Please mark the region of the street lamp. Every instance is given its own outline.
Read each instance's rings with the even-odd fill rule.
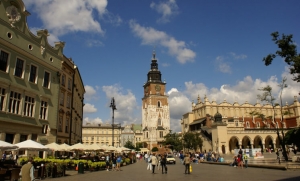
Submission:
[[[118,110],[116,108],[114,96],[111,100],[111,102],[110,106],[112,109],[112,146],[114,146],[114,110]]]

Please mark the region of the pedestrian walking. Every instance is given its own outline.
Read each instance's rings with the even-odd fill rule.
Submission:
[[[106,156],[106,171],[109,171],[110,163],[110,158],[108,154]]]
[[[23,165],[19,174],[21,177],[23,181],[27,181],[28,179],[28,181],[33,180],[31,181],[35,180],[34,175],[34,167],[32,163],[33,163],[33,159],[34,158],[30,157],[29,156],[28,163]]]
[[[244,151],[243,158],[243,159],[245,163],[245,168],[249,167],[248,166],[248,156]]]
[[[237,158],[238,166],[239,167],[243,169],[243,161],[242,156],[240,153]]]
[[[155,154],[154,152],[151,158],[152,170],[152,174],[154,174],[155,170],[155,166],[156,166],[158,162],[156,157]]]
[[[278,162],[280,165],[280,159],[279,152],[278,148],[276,152]]]
[[[121,162],[122,160],[121,155],[119,155],[116,160],[116,169],[117,171],[121,171],[120,168]]]
[[[152,166],[151,161],[152,163],[151,157],[153,156],[149,155],[147,159],[147,170],[152,170]]]
[[[117,157],[113,156],[112,161],[112,171],[116,171],[116,158]]]
[[[190,174],[190,164],[191,160],[190,159],[189,154],[186,154],[184,158],[183,163],[185,166],[185,174]]]
[[[163,155],[162,154],[161,163],[162,174],[165,174],[163,173],[167,174],[167,170],[166,161],[166,157]],[[165,173],[164,171],[165,168]]]

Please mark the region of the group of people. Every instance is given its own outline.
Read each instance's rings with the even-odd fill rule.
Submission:
[[[198,162],[204,161],[205,159],[205,161],[222,162],[224,161],[223,157],[220,156],[220,154],[213,152],[210,150],[208,152],[204,151],[205,152],[188,153],[192,163],[194,163],[198,164]],[[181,163],[183,163],[184,156],[181,151],[178,156],[180,159]]]
[[[153,175],[155,172],[155,168],[156,166],[159,171],[161,168],[162,174],[167,174],[168,169],[166,165],[167,161],[166,159],[167,157],[167,153],[161,154],[163,155],[159,154],[153,153],[149,155],[147,154],[145,154],[144,159],[145,157],[145,161],[149,164],[147,164],[147,170],[151,170]]]
[[[238,153],[238,155],[234,156],[233,161],[231,164],[231,166],[235,166],[234,167],[243,169],[244,164],[245,164],[245,168],[249,167],[248,166],[248,155],[244,152],[243,151],[241,148]]]
[[[11,153],[10,151],[7,155],[6,152],[3,152],[2,156],[1,161],[10,160],[14,160],[17,165],[18,155],[18,154],[13,155],[12,151]]]

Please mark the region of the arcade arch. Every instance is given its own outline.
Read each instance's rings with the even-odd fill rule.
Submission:
[[[229,141],[229,148],[230,152],[233,152],[234,149],[239,149],[239,138],[235,136],[232,136]]]
[[[273,140],[274,140],[272,136],[268,135],[267,137],[266,135],[265,142],[265,148],[267,148],[273,150],[274,150],[275,146],[274,148],[274,144]]]
[[[263,148],[263,143],[264,145],[262,137],[257,135],[256,137],[255,135],[253,146],[255,148]]]
[[[249,136],[245,135],[242,140],[242,149],[247,149],[245,148],[251,149],[251,140]]]

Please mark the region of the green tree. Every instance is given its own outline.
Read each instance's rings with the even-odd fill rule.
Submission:
[[[195,150],[195,152],[198,148],[202,149],[203,144],[203,140],[201,139],[199,134],[197,133],[188,132],[184,134],[182,140],[184,149],[185,148],[189,150],[187,151],[191,150]]]
[[[172,131],[169,132],[171,133],[169,133],[165,136],[164,137],[165,141],[164,139],[163,145],[169,146],[172,150],[174,150],[178,151],[182,150],[182,143],[180,139],[178,134],[176,133],[172,133]]]
[[[157,152],[158,150],[158,148],[157,147],[153,147],[151,151],[153,152]]]
[[[125,147],[131,149],[135,149],[135,148],[132,142],[131,141],[127,141],[124,146]]]
[[[135,151],[136,149],[136,151],[140,151],[141,149],[139,148],[143,148],[143,143],[141,142],[137,142],[136,145]]]
[[[266,66],[270,65],[274,59],[278,56],[284,59],[285,62],[289,65],[290,73],[294,76],[293,80],[299,82],[300,82],[300,54],[297,53],[296,45],[292,39],[294,35],[287,35],[283,34],[280,38],[278,32],[274,32],[270,35],[273,37],[272,39],[277,45],[279,49],[274,53],[276,54],[270,54],[263,58],[263,60]]]
[[[296,145],[299,149],[300,145],[300,129],[299,127],[288,131],[285,135],[285,141],[284,139],[285,144],[291,145],[292,144]]]
[[[282,148],[282,152],[284,157],[287,162],[288,160],[288,158],[285,146],[285,142],[282,140],[285,140],[285,135],[283,129],[283,123],[282,121],[281,124],[281,128],[275,124],[275,107],[279,105],[278,103],[274,104],[275,98],[272,93],[272,86],[271,88],[268,84],[266,87],[263,87],[258,90],[262,91],[264,92],[260,95],[257,95],[258,99],[259,99],[262,101],[263,101],[267,102],[271,104],[273,110],[273,114],[271,118],[274,125],[279,142]],[[288,86],[285,83],[287,79],[285,78],[283,78],[282,82],[278,85],[280,88],[280,104],[281,120],[284,121],[283,116],[288,113],[283,112],[282,103],[282,94],[283,90]],[[261,114],[260,116],[262,116]],[[281,133],[281,137],[280,135]]]

